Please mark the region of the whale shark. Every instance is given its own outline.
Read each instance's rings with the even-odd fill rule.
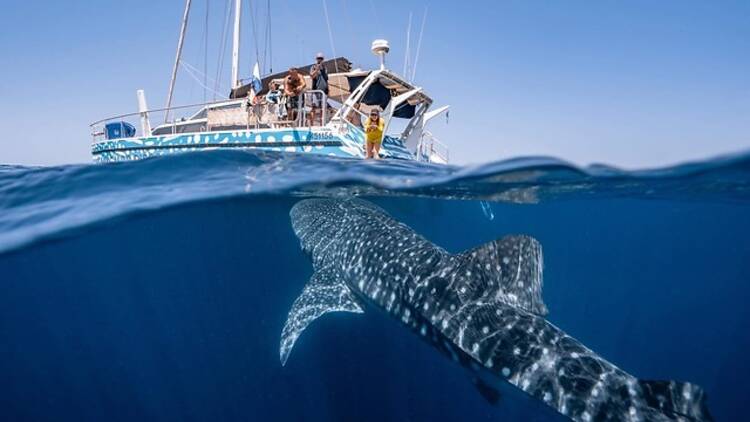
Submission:
[[[382,310],[477,376],[475,380],[480,393],[490,402],[497,403],[508,387],[522,392],[568,418],[577,421],[707,421],[712,419],[706,405],[706,395],[700,387],[687,382],[638,379],[609,362],[547,320],[548,310],[542,299],[543,275],[542,247],[536,239],[525,235],[510,235],[458,254],[452,254],[430,242],[374,204],[357,198],[341,199],[322,198],[301,200],[290,211],[292,227],[304,251],[311,257],[314,273],[292,306],[281,334],[280,361],[285,366],[296,340],[311,322],[330,312],[362,313],[369,307]]]

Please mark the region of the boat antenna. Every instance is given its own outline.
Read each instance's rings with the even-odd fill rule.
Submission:
[[[239,62],[240,40],[240,30],[242,2],[241,0],[235,0],[234,26],[233,39],[232,61],[231,88],[234,89],[240,87],[239,72]]]
[[[385,56],[389,53],[390,49],[388,41],[383,39],[377,39],[372,42],[371,49],[372,53],[380,58],[380,70],[386,70],[385,61]]]
[[[186,4],[181,26],[180,37],[179,37],[175,61],[171,78],[169,88],[166,107],[165,118],[165,123],[168,122],[170,109],[178,70],[187,26],[191,4],[191,0],[186,0]]]
[[[411,81],[414,81],[416,73],[418,61],[420,55],[421,47],[427,15],[428,9],[426,6],[425,9],[421,26],[420,33],[418,41],[416,54],[413,66],[412,72]]]

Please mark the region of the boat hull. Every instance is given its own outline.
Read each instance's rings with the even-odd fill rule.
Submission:
[[[340,157],[360,158],[364,157],[364,133],[360,130],[350,126],[342,131],[327,127],[272,129],[257,129],[176,134],[160,136],[128,138],[101,141],[92,144],[92,155],[95,162],[102,163],[138,160],[154,156],[168,155],[194,151],[207,151],[221,149],[264,150],[318,154]],[[385,137],[381,153],[384,157],[400,159],[413,160],[414,156],[398,138]]]

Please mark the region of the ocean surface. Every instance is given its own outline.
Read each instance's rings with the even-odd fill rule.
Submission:
[[[640,379],[690,381],[706,390],[708,408],[717,421],[750,419],[746,405],[750,383],[750,153],[659,169],[628,172],[605,166],[577,167],[552,158],[525,158],[472,167],[439,166],[405,162],[370,162],[301,155],[217,151],[187,154],[119,164],[48,167],[0,166],[0,420],[320,421],[447,421],[558,420],[529,401],[502,396],[497,404],[489,404],[473,385],[468,372],[382,312],[331,313],[312,323],[301,335],[285,367],[279,361],[279,338],[290,307],[312,274],[312,267],[291,227],[289,210],[304,197],[362,197],[386,210],[392,217],[448,251],[457,253],[512,233],[534,236],[544,249],[544,300],[549,310],[547,319],[617,366]]]

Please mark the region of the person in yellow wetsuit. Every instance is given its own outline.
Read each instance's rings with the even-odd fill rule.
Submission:
[[[384,119],[380,118],[380,113],[378,109],[371,109],[369,118],[366,119],[364,126],[366,138],[366,159],[372,158],[376,159],[380,159],[379,153],[382,143],[384,128]]]

